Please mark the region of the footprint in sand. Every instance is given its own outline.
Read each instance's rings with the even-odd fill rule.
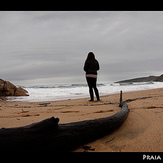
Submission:
[[[114,110],[102,110],[94,112],[95,113],[101,113],[108,112],[112,112]]]
[[[40,116],[40,114],[25,114],[20,116],[21,117],[27,117],[36,116]]]
[[[62,111],[59,113],[78,113],[80,111]]]
[[[22,109],[22,111],[20,113],[28,113],[29,111],[25,111]],[[19,113],[18,113],[19,114]]]

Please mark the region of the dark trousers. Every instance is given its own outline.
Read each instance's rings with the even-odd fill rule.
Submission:
[[[95,78],[86,77],[86,79],[88,84],[89,90],[91,101],[94,101],[94,97],[93,90],[94,89],[95,94],[98,101],[100,100],[99,95],[98,89],[97,89],[96,85],[97,79]]]

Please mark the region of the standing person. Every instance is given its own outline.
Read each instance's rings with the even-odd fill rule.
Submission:
[[[91,97],[90,101],[94,101],[94,97],[93,90],[94,89],[95,94],[98,102],[99,101],[100,101],[99,93],[97,87],[96,88],[97,76],[97,71],[100,69],[98,61],[95,58],[95,56],[93,52],[89,52],[86,60],[84,66],[84,70],[86,73],[86,79],[88,84],[90,96],[90,99]]]

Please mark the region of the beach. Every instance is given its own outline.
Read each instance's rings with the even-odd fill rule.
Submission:
[[[157,89],[144,90],[140,91],[128,92],[123,93],[123,101],[126,101],[130,110],[128,117],[122,126],[110,134],[102,138],[84,145],[85,146],[89,146],[89,148],[80,147],[73,152],[141,152],[163,152],[163,132],[162,128],[163,120],[163,88],[159,88]],[[89,98],[72,99],[66,100],[54,101],[30,102],[16,101],[12,101],[0,100],[0,128],[18,127],[28,125],[32,123],[38,122],[50,117],[54,116],[59,118],[59,122],[60,124],[73,122],[94,119],[110,116],[116,113],[121,109],[119,106],[119,92],[118,94],[114,94],[102,96],[100,102],[89,102]]]

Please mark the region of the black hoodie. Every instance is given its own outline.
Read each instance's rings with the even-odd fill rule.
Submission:
[[[97,71],[100,69],[99,64],[97,60],[93,61],[86,61],[84,65],[84,70],[86,73],[87,74],[92,74],[97,75]]]

